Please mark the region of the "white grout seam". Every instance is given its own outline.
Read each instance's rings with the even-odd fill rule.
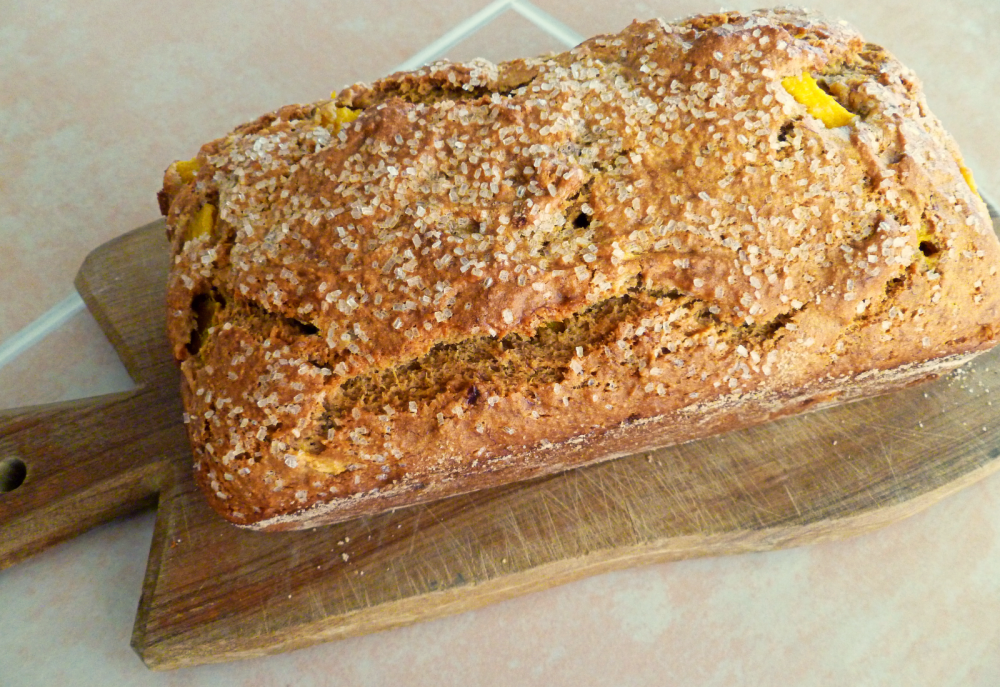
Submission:
[[[77,292],[73,291],[70,296],[65,298],[47,311],[37,319],[0,344],[0,370],[23,353],[39,342],[85,308],[84,302]]]
[[[568,47],[572,48],[580,44],[585,38],[551,15],[538,8],[525,0],[511,0],[510,5],[512,9],[545,31]]]
[[[445,52],[488,24],[511,7],[513,0],[497,0],[463,21],[396,67],[394,71],[409,71],[417,69],[442,56]]]
[[[394,71],[408,71],[416,69],[440,57],[450,49],[481,29],[508,10],[512,9],[568,47],[574,47],[583,41],[584,37],[551,15],[538,8],[526,0],[496,0],[459,24],[396,67]]]
[[[462,22],[397,66],[393,71],[408,71],[416,69],[440,57],[450,49],[478,31],[508,10],[512,9],[567,46],[572,47],[578,45],[585,38],[551,15],[536,7],[526,0],[496,0]],[[37,319],[0,344],[0,370],[84,309],[85,305],[78,293],[74,291]]]

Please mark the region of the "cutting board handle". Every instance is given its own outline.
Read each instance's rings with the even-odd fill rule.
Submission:
[[[0,411],[0,569],[5,568],[47,547],[114,518],[155,503],[156,496],[177,460],[171,460],[182,447],[178,446],[177,419],[181,414],[176,392],[168,393],[147,386],[132,391],[50,405]]]

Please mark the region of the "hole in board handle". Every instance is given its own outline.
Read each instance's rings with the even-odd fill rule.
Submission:
[[[8,457],[0,460],[0,494],[12,491],[21,486],[25,480],[27,475],[27,466],[21,459],[14,457]]]

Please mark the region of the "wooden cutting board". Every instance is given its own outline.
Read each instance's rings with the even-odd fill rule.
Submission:
[[[163,296],[168,257],[162,222],[152,223],[103,246],[87,257],[75,283],[139,387],[133,392],[0,413],[0,568],[99,523],[158,501],[158,517],[131,643],[150,668],[163,669],[263,655],[399,626],[462,611],[617,568],[691,557],[773,549],[856,535],[900,520],[1000,468],[1000,417],[990,399],[1000,397],[1000,348],[945,379],[898,393],[707,440],[630,457],[533,481],[310,531],[266,534],[239,530],[211,513],[192,483],[178,391],[178,375],[164,340]]]

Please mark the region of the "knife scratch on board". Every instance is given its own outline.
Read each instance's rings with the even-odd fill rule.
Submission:
[[[415,518],[413,518],[412,531],[410,538],[410,543],[407,555],[412,554],[416,545],[420,522],[426,507],[420,507],[416,512]]]
[[[796,501],[792,491],[787,484],[783,485],[785,491],[788,496],[789,500],[795,509],[797,516],[801,517],[802,513]]]
[[[266,604],[260,607],[261,616],[261,620],[264,630],[264,634],[266,635],[271,633],[268,618],[267,612],[267,608]]]
[[[890,441],[888,445],[886,443],[886,436],[880,432],[877,437],[879,451],[888,467],[895,487],[899,485],[899,479],[892,461],[892,455],[894,446],[894,442]],[[890,436],[890,440],[893,438]]]
[[[947,433],[930,431],[921,426],[914,428],[907,428],[894,425],[890,425],[877,423],[873,423],[869,426],[875,430],[879,430],[880,434],[888,435],[896,438],[908,440],[918,445],[923,445],[929,437],[957,440],[958,435]]]
[[[311,603],[313,604],[317,611],[316,618],[324,618],[329,615],[322,597],[316,589],[311,589],[308,596]]]
[[[180,508],[179,511],[181,520],[180,527],[182,534],[186,537],[189,535],[190,531],[188,516],[188,509],[184,508]]]

